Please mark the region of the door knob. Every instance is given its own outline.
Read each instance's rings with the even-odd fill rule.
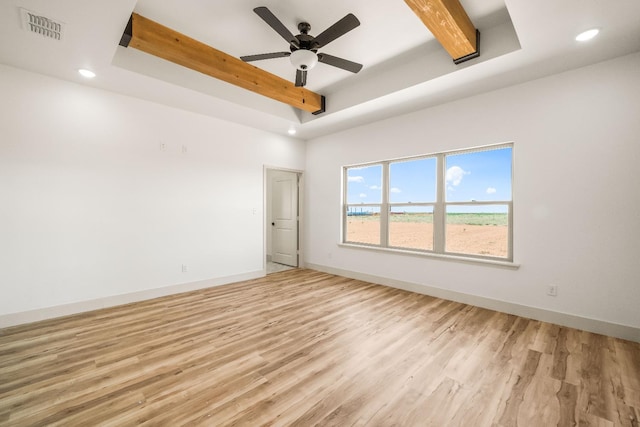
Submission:
[[[275,222],[272,222],[271,225],[274,226],[275,226]]]

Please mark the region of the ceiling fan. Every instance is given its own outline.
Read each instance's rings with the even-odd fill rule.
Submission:
[[[245,56],[239,58],[245,62],[284,57],[290,57],[291,62],[296,68],[295,86],[301,87],[306,85],[307,71],[311,69],[319,62],[355,73],[359,72],[362,68],[362,64],[316,51],[360,25],[359,21],[351,12],[315,37],[308,34],[311,28],[310,23],[302,22],[298,24],[299,35],[294,36],[274,14],[266,7],[258,7],[253,10],[261,18],[289,43],[290,52],[285,51]]]

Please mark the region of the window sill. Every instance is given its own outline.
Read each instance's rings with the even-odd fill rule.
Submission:
[[[352,243],[338,243],[339,246],[347,248],[362,249],[393,254],[402,255],[422,257],[436,259],[446,261],[460,262],[470,264],[483,265],[518,270],[521,264],[508,261],[504,261],[461,256],[457,255],[450,255],[421,252],[391,248],[386,248],[364,245],[360,245]]]

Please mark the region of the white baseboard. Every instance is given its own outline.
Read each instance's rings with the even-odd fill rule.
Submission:
[[[637,342],[640,342],[640,328],[624,325],[538,308],[458,292],[404,281],[321,265],[311,263],[307,263],[306,268],[350,278],[400,289],[484,308],[559,325]]]
[[[97,299],[72,303],[22,312],[0,315],[0,328],[3,328],[90,311],[171,295],[186,292],[243,281],[266,276],[265,269],[242,274],[186,283],[151,289],[131,293],[109,296]]]

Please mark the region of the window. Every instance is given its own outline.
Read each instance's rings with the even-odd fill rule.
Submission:
[[[512,261],[513,246],[512,239],[512,144],[502,144],[473,149],[358,165],[344,168],[343,243],[419,252]]]
[[[389,236],[388,243],[390,247],[424,250],[433,250],[433,216],[436,199],[436,167],[437,159],[433,157],[399,161],[389,163]]]
[[[382,201],[382,164],[347,168],[347,184],[346,199],[347,203],[345,228],[346,232],[346,241],[357,243],[380,245],[381,241],[381,228],[380,224]]]

